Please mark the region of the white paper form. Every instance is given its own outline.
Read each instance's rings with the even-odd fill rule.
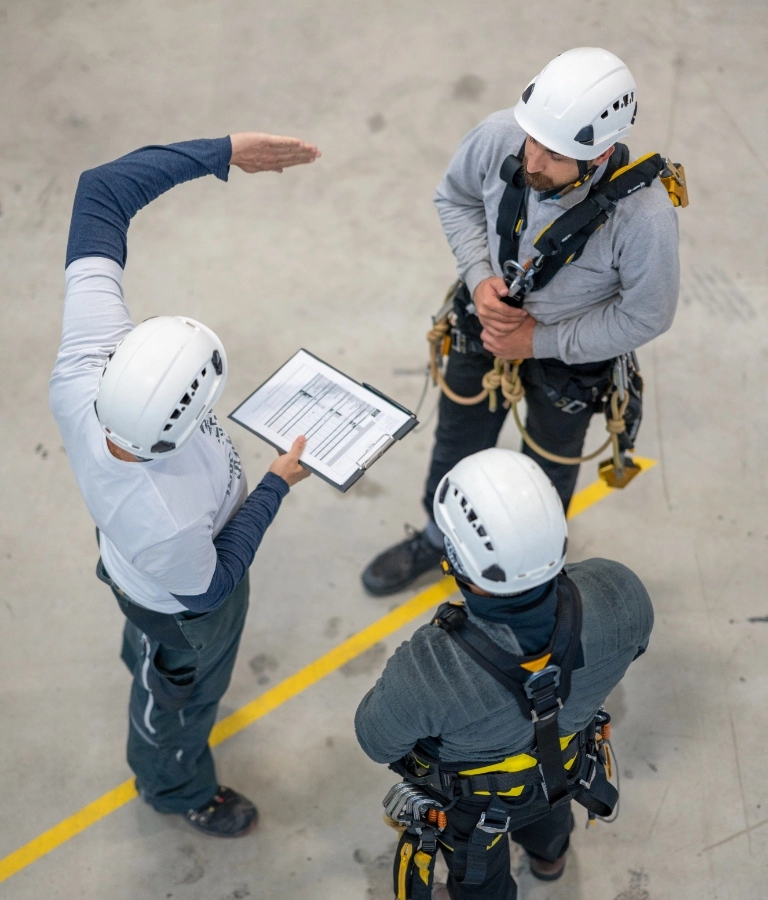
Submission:
[[[231,418],[282,450],[288,450],[297,436],[307,436],[307,444],[301,462],[343,490],[354,480],[397,439],[404,428],[415,425],[414,415],[367,386],[361,385],[304,350],[300,350],[231,414]]]

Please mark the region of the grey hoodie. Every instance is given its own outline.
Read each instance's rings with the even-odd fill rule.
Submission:
[[[605,225],[590,238],[580,259],[563,268],[544,288],[529,295],[524,306],[537,321],[533,337],[535,358],[558,358],[570,364],[600,361],[633,350],[670,328],[674,316],[679,290],[678,219],[662,183],[657,179],[649,186],[621,200]],[[491,115],[463,138],[434,197],[445,234],[457,260],[459,276],[472,293],[481,280],[502,273],[498,260],[499,238],[495,230],[499,205],[505,186],[499,175],[501,164],[509,154],[517,154],[526,136],[509,108]],[[540,200],[537,192],[529,192],[526,228],[520,241],[519,262],[537,255],[532,242],[547,225],[586,196],[589,183],[557,199]]]
[[[399,647],[387,663],[381,678],[362,700],[355,716],[356,735],[362,748],[375,762],[386,763],[402,758],[421,738],[440,738],[440,758],[446,762],[473,762],[485,766],[533,747],[533,724],[522,716],[514,696],[465,653],[446,633],[435,625],[425,625]],[[583,606],[582,645],[585,665],[573,672],[570,696],[558,718],[561,736],[584,729],[640,651],[647,646],[654,619],[649,595],[636,575],[620,563],[598,558],[567,566],[567,572],[580,590]],[[511,627],[473,617],[472,621],[504,648],[519,654],[520,648]]]

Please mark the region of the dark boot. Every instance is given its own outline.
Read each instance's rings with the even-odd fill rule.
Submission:
[[[194,827],[208,835],[223,837],[240,837],[252,830],[258,820],[258,811],[252,802],[242,795],[229,788],[220,786],[212,798],[205,804],[197,809],[190,810],[183,814],[185,819]]]
[[[565,864],[565,854],[558,859],[552,862],[537,858],[529,857],[530,867],[532,875],[536,878],[543,881],[554,881],[560,878],[564,872]]]
[[[422,574],[432,569],[436,569],[435,574],[439,572],[439,564],[444,552],[441,548],[437,548],[428,540],[425,531],[417,531],[410,526],[406,526],[407,539],[380,554],[368,565],[362,574],[362,582],[369,593],[378,596],[388,595],[405,589]]]

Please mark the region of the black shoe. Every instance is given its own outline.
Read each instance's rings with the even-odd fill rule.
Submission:
[[[565,854],[558,859],[552,862],[529,857],[531,874],[536,878],[542,881],[554,881],[559,879],[563,874],[565,866]]]
[[[417,531],[410,526],[406,526],[407,539],[380,554],[368,565],[362,574],[362,581],[366,589],[373,595],[382,596],[397,592],[409,586],[417,577],[433,568],[438,567],[444,551],[434,547],[427,537],[425,531]]]
[[[256,824],[258,817],[258,811],[252,802],[242,795],[227,787],[219,786],[213,797],[201,807],[183,813],[184,817],[192,826],[209,835],[223,837],[239,837],[248,833]]]

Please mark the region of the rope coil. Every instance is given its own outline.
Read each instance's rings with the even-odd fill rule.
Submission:
[[[626,431],[626,424],[623,417],[629,403],[629,392],[625,392],[625,398],[620,403],[617,389],[610,394],[610,414],[606,426],[609,436],[598,449],[587,455],[576,457],[564,457],[545,450],[528,433],[519,416],[518,405],[526,395],[519,373],[522,360],[511,361],[495,356],[492,368],[483,376],[481,393],[471,397],[462,396],[453,391],[445,381],[439,360],[451,327],[447,316],[436,323],[426,336],[430,347],[430,372],[433,383],[453,402],[463,406],[477,405],[488,399],[490,413],[498,409],[498,390],[502,393],[504,407],[512,410],[514,421],[525,443],[541,457],[555,463],[565,465],[578,465],[596,458],[612,444],[614,463],[620,468],[621,460],[618,436]]]

